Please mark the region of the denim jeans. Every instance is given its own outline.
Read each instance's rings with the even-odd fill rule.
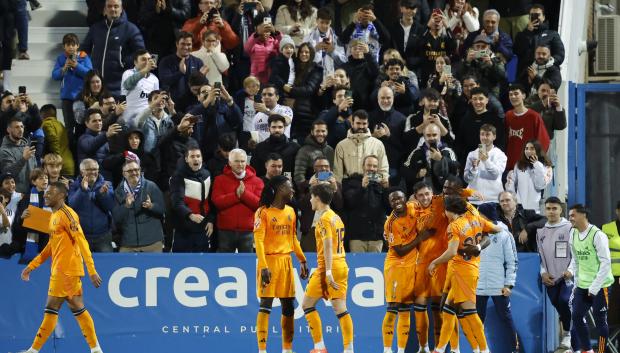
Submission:
[[[28,50],[28,21],[27,0],[19,0],[17,4],[17,10],[15,16],[15,25],[17,30],[18,36],[18,50],[21,52]]]

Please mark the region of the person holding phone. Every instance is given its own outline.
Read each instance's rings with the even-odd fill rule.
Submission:
[[[480,85],[489,89],[495,96],[499,96],[500,92],[500,86],[505,85],[506,81],[506,70],[503,60],[492,51],[492,39],[485,35],[478,35],[474,40],[473,45],[467,51],[465,59],[461,68],[457,74],[458,78],[470,75],[475,76],[480,78]]]
[[[304,38],[302,42],[306,42],[313,46],[315,51],[315,56],[312,60],[322,68],[324,77],[333,74],[335,70],[348,60],[347,59],[344,48],[339,44],[339,40],[334,30],[331,26],[332,22],[332,17],[330,11],[325,8],[317,10],[316,19],[316,25]]]
[[[277,10],[275,21],[275,28],[282,33],[290,35],[294,41],[296,46],[299,46],[304,38],[310,33],[317,20],[317,11],[316,7],[312,6],[311,1],[307,0],[288,0],[285,5],[280,6]]]
[[[206,77],[209,83],[218,82],[222,82],[222,74],[229,70],[230,64],[226,54],[221,51],[221,47],[220,45],[222,38],[220,34],[214,31],[208,30],[202,34],[202,45],[200,49],[191,53],[194,56],[202,60],[204,64],[208,69],[206,73]]]
[[[193,37],[192,51],[198,51],[201,47],[204,34],[209,31],[217,33],[221,38],[220,43],[225,52],[231,50],[239,44],[240,40],[228,22],[224,20],[216,5],[219,2],[215,0],[198,0],[198,13],[196,17],[188,19],[183,25],[181,30],[191,33]]]
[[[451,112],[455,102],[462,94],[462,86],[460,81],[456,79],[453,73],[453,68],[451,59],[447,56],[440,56],[435,59],[435,72],[430,75],[428,79],[427,86],[428,88],[432,88],[436,90],[440,93],[443,102],[446,106],[445,109],[449,112]]]
[[[403,72],[405,68],[404,62],[401,60],[393,58],[384,62],[383,69],[376,81],[375,88],[370,97],[377,97],[379,92],[380,88],[387,87],[391,89],[393,93],[393,103],[394,109],[403,114],[410,114],[412,108],[415,104],[419,96],[418,86],[412,85],[409,79]]]
[[[86,52],[78,50],[79,46],[79,40],[76,34],[69,33],[63,36],[62,44],[64,49],[64,53],[58,55],[52,74],[52,79],[62,82],[60,90],[60,97],[62,101],[62,109],[65,127],[68,133],[69,139],[74,139],[74,129],[76,124],[75,117],[73,113],[73,104],[78,98],[84,86],[86,77],[89,71],[93,68],[91,60]]]
[[[278,55],[279,49],[279,43],[282,38],[282,34],[274,28],[271,17],[267,14],[261,14],[255,18],[257,24],[255,32],[249,36],[244,45],[244,51],[250,58],[250,74],[258,78],[262,85],[269,82],[270,71],[268,63],[271,58]]]
[[[562,82],[562,78],[559,65],[555,65],[555,60],[551,55],[551,49],[545,45],[537,45],[535,52],[535,60],[527,67],[525,71],[521,73],[519,80],[527,89],[529,94],[536,94],[538,85],[544,80],[548,81],[555,87],[559,87]]]
[[[14,176],[17,192],[26,193],[30,191],[30,182],[29,178],[30,172],[36,168],[36,162],[35,158],[36,148],[30,145],[30,141],[24,137],[24,122],[18,117],[14,116],[7,122],[7,130],[8,134],[3,138],[0,150],[0,165],[2,166],[1,173],[9,173]]]
[[[134,54],[134,67],[125,71],[123,74],[121,84],[121,94],[126,96],[127,108],[124,110],[123,119],[128,126],[133,127],[137,126],[137,115],[148,107],[148,97],[151,92],[155,90],[159,90],[159,79],[152,71],[156,69],[157,65],[151,54],[145,49],[139,49]]]
[[[528,66],[535,60],[535,53],[536,47],[543,45],[550,48],[551,55],[554,59],[554,64],[559,66],[563,63],[565,56],[565,49],[561,37],[557,31],[549,29],[549,23],[546,22],[544,5],[534,4],[529,11],[529,21],[526,29],[516,34],[514,42],[514,53],[518,56],[517,77],[520,77],[526,71]]]
[[[548,134],[553,144],[554,138],[554,131],[559,130],[564,130],[567,126],[567,121],[566,114],[555,87],[548,81],[543,79],[543,81],[537,86],[537,93],[529,96],[525,101],[525,106],[539,113],[544,122]],[[555,150],[551,146],[549,150]]]

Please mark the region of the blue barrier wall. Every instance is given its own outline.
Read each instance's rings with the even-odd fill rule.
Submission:
[[[95,265],[104,282],[100,289],[95,289],[86,276],[83,281],[86,306],[93,316],[101,345],[105,352],[146,352],[157,353],[205,351],[210,352],[256,352],[255,321],[258,305],[255,288],[256,256],[241,254],[95,254]],[[0,352],[15,352],[29,347],[42,318],[49,279],[49,263],[32,273],[30,282],[20,281],[21,265],[14,259],[0,261]],[[382,351],[381,324],[385,312],[382,269],[385,254],[348,254],[347,259],[350,267],[348,305],[355,327],[355,351],[359,353]],[[536,254],[520,254],[517,284],[512,297],[513,313],[524,353],[543,353],[543,298],[538,277],[540,260]],[[87,346],[71,313],[65,305],[61,311],[56,331],[42,351],[65,353],[87,351]],[[295,352],[310,351],[312,344],[300,304],[305,284],[297,278],[296,327],[294,345]],[[330,307],[319,304],[326,344],[330,351],[342,351],[342,346],[338,323]],[[489,308],[486,325],[487,337],[494,353],[509,353],[505,340],[493,308]],[[269,352],[280,352],[279,307],[274,306],[269,337]],[[407,352],[416,352],[418,347],[413,329]],[[471,352],[465,339],[461,338],[461,352]],[[316,263],[315,256],[311,253],[309,266],[313,267]]]

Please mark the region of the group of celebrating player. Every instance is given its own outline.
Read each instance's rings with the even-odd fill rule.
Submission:
[[[392,352],[392,343],[396,325],[398,353],[404,353],[410,330],[410,314],[412,304],[415,313],[416,331],[421,352],[429,352],[429,322],[427,307],[429,303],[433,312],[435,352],[444,353],[449,342],[452,351],[458,351],[459,341],[458,320],[474,352],[489,352],[482,323],[476,312],[475,302],[481,250],[488,242],[484,234],[501,232],[500,228],[479,214],[478,210],[464,199],[475,194],[473,190],[463,188],[459,178],[450,178],[445,181],[442,195],[433,195],[432,186],[421,182],[416,185],[410,202],[402,190],[394,189],[389,194],[389,201],[393,211],[385,222],[384,234],[389,246],[384,266],[385,297],[387,302],[387,309],[382,326],[384,353]],[[293,318],[294,282],[294,271],[290,254],[295,253],[301,265],[301,278],[306,279],[309,275],[305,257],[296,236],[295,213],[292,207],[287,205],[293,197],[293,186],[285,176],[270,179],[261,196],[261,207],[256,211],[254,235],[258,260],[257,275],[257,292],[260,299],[260,307],[257,319],[257,336],[259,353],[266,353],[268,324],[273,298],[279,298],[282,305],[282,353],[291,353],[294,328]],[[346,262],[343,241],[345,231],[342,219],[329,207],[333,193],[330,185],[318,184],[310,188],[312,208],[315,212],[315,231],[318,267],[310,277],[302,304],[314,344],[311,353],[327,353],[322,336],[321,320],[314,306],[322,298],[329,299],[339,320],[345,353],[353,353],[353,323],[346,306],[348,267]]]

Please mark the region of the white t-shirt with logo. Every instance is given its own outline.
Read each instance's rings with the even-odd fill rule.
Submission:
[[[266,113],[258,112],[254,117],[253,123],[253,127],[252,131],[257,131],[259,139],[257,142],[259,143],[265,140],[270,136],[268,120],[269,117]],[[293,112],[291,108],[287,106],[278,104],[272,110],[273,113],[281,115],[290,118],[292,124]],[[291,124],[287,124],[285,127],[284,135],[290,138],[290,132]]]
[[[136,69],[129,69],[124,72],[122,76],[121,87],[121,94],[126,96],[127,107],[123,114],[123,118],[129,125],[134,126],[135,124],[135,117],[141,112],[148,108],[148,95],[153,91],[159,89],[159,79],[152,73],[147,76],[140,79],[136,85],[132,90],[128,91],[123,87],[126,80],[137,72]]]

